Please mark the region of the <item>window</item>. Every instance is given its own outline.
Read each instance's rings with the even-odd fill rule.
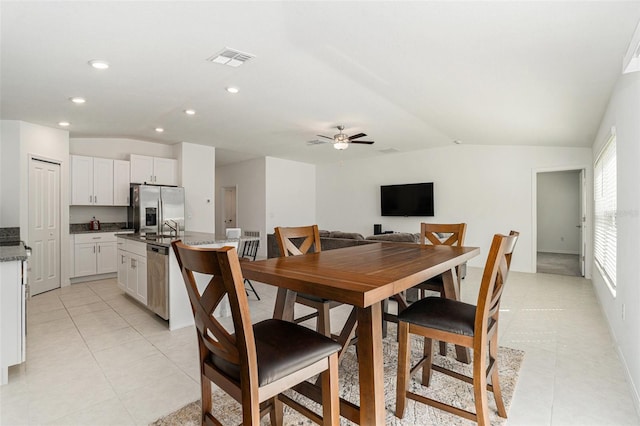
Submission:
[[[617,185],[616,148],[616,138],[614,132],[594,164],[594,194],[595,216],[594,256],[596,265],[600,270],[607,283],[615,295],[616,281],[616,254],[617,232],[616,220],[617,206]]]

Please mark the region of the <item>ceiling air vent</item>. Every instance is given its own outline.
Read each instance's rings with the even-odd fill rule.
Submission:
[[[377,151],[384,154],[390,154],[400,152],[400,151],[394,148],[389,148],[385,149],[379,150]]]
[[[226,48],[221,51],[208,58],[207,57],[207,61],[229,66],[234,67],[238,67],[255,56],[251,54],[228,48]]]

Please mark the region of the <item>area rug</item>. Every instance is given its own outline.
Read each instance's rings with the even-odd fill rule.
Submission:
[[[395,396],[398,346],[394,334],[390,333],[383,344],[386,425],[471,425],[475,423],[423,404],[408,399],[403,420],[395,417]],[[475,411],[472,386],[437,372],[433,372],[430,387],[426,388],[420,385],[421,378],[419,373],[414,376],[411,383],[412,391],[470,411]],[[504,401],[508,412],[524,355],[523,351],[500,346],[498,353],[498,366]],[[354,347],[350,347],[341,362],[339,373],[341,397],[354,403],[359,404],[358,369]],[[213,395],[214,415],[224,424],[238,424],[242,423],[240,405],[221,390],[214,386]],[[155,421],[153,426],[200,425],[200,400],[191,403],[170,414]],[[470,366],[456,362],[453,346],[446,357],[437,354],[434,358],[434,363],[471,376]],[[308,425],[315,424],[285,405],[284,425]],[[507,421],[497,415],[493,395],[489,393],[490,420],[492,425],[503,425]],[[319,405],[289,390],[288,395],[319,413],[321,410]],[[412,344],[412,363],[416,362],[422,354],[423,341],[416,338]],[[269,416],[265,416],[260,424],[269,425]],[[341,425],[349,425],[353,423],[341,417]]]

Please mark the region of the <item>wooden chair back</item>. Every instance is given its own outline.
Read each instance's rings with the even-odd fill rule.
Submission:
[[[236,250],[232,247],[215,248],[200,248],[186,245],[177,240],[172,245],[184,280],[194,316],[200,350],[200,365],[212,354],[226,361],[240,366],[242,380],[248,388],[258,388],[258,375],[255,343],[247,298],[240,266]],[[213,315],[216,308],[226,295],[228,296],[234,328],[233,334],[226,330]],[[201,294],[196,281],[196,273],[210,277],[208,284]]]
[[[307,253],[311,251],[316,252],[321,252],[321,245],[318,227],[317,225],[309,225],[311,226],[289,227],[275,227],[275,233],[281,256],[299,255]]]
[[[517,231],[511,231],[509,236],[500,235],[496,234],[493,238],[489,253],[484,270],[479,292],[476,312],[475,325],[475,330],[487,330],[491,319],[497,320],[501,298],[510,268],[512,255],[519,235]],[[476,333],[476,338],[487,332],[483,333]]]
[[[425,245],[442,245],[461,246],[464,244],[464,240],[466,229],[466,223],[452,224],[421,223],[420,244]],[[443,237],[439,236],[441,235],[446,235]]]

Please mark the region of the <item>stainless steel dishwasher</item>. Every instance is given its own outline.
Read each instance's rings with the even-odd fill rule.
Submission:
[[[169,247],[147,243],[147,304],[150,309],[165,320],[169,320]]]

